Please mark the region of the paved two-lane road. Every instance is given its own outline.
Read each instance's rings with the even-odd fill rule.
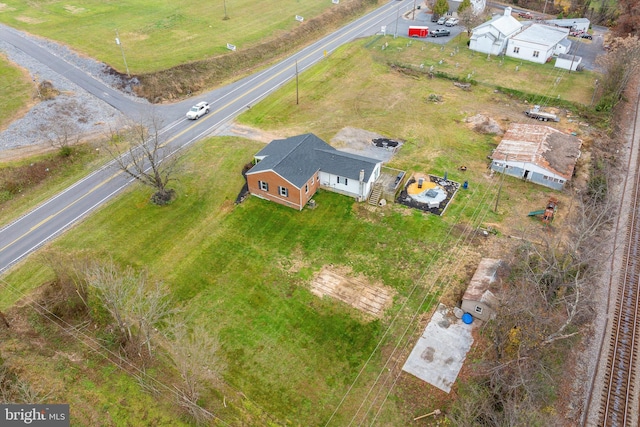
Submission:
[[[155,114],[168,124],[161,131],[170,150],[177,151],[206,136],[212,134],[223,125],[294,77],[297,69],[299,73],[320,61],[340,46],[359,37],[375,34],[384,26],[388,27],[397,22],[397,15],[413,7],[413,0],[394,0],[271,67],[263,71],[198,97],[197,100],[208,100],[212,105],[212,112],[195,122],[185,120],[184,114],[194,101],[190,100],[171,105],[154,106]],[[123,190],[132,181],[119,170],[115,162],[111,162],[60,193],[12,223],[0,229],[0,275],[46,243],[59,235]],[[14,45],[27,54],[130,117],[135,118],[144,116],[149,106],[132,100],[42,48],[30,42],[14,30],[0,28],[0,39]]]

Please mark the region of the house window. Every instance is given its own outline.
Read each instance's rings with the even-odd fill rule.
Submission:
[[[340,178],[338,175],[337,180],[338,185],[340,182]]]
[[[537,58],[538,56],[539,58],[539,51],[534,51],[533,53],[533,57]]]
[[[305,184],[305,193],[309,193],[308,192],[309,187],[308,184]]]
[[[284,197],[288,197],[288,189],[285,187],[279,186],[279,195]]]
[[[344,184],[347,185],[348,185],[348,180],[346,177],[344,180]]]
[[[482,307],[478,306],[475,307],[475,312],[481,314],[483,310]]]
[[[260,190],[267,192],[268,192],[269,188],[268,183],[263,181],[259,181],[259,186]]]
[[[513,50],[513,52],[517,54],[518,52],[519,54],[519,47],[515,46]]]
[[[315,177],[312,177],[311,180],[311,185],[315,185],[314,184]]]
[[[566,181],[561,179],[560,178],[559,183],[564,184],[565,182]]]

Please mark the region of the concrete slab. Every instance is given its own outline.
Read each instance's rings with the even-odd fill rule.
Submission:
[[[456,318],[445,305],[439,304],[429,323],[403,366],[403,370],[448,393],[457,377],[469,350],[473,342],[472,333],[473,324],[464,324],[461,319]]]

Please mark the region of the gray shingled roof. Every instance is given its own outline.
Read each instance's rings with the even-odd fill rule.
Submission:
[[[365,171],[365,182],[369,178],[379,160],[339,151],[334,148],[313,134],[309,133],[280,140],[274,140],[256,154],[255,158],[262,159],[246,173],[250,174],[272,170],[300,189],[318,170],[351,179],[358,180],[361,169]]]

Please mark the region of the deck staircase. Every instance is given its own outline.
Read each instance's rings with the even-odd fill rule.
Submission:
[[[372,190],[371,194],[369,198],[368,203],[373,206],[378,206],[379,201],[382,194],[383,187],[381,183],[375,183]]]

